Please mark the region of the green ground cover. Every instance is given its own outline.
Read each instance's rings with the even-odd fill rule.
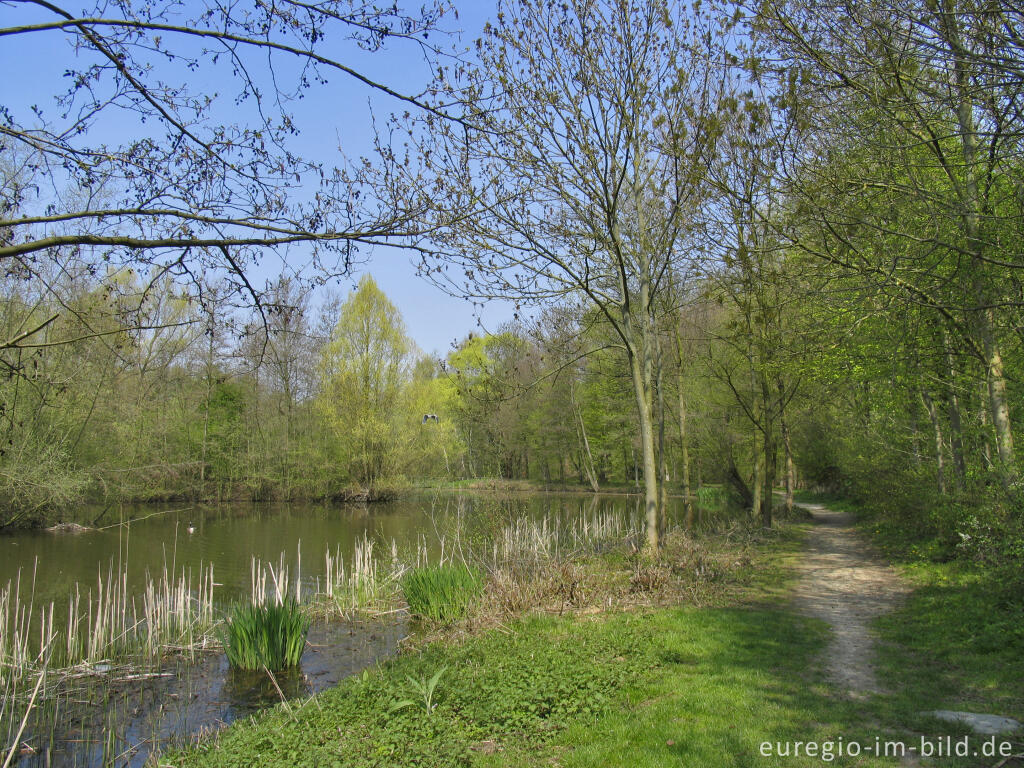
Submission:
[[[821,662],[828,642],[828,626],[790,611],[787,594],[804,527],[796,523],[762,539],[746,560],[703,605],[639,606],[613,613],[530,616],[471,634],[458,643],[436,641],[372,669],[311,700],[236,725],[188,752],[164,756],[160,764],[180,766],[694,766],[740,766],[899,765],[896,758],[844,754],[850,743],[877,746],[876,738],[916,746],[921,738],[962,737],[968,731],[921,715],[922,709],[968,709],[1021,717],[1024,674],[1019,597],[993,583],[985,570],[956,563],[903,565],[902,569],[917,591],[880,623],[879,676],[893,693],[860,699],[848,698],[827,684]],[[932,764],[948,767],[995,765],[999,757],[941,758]],[[779,756],[777,743],[816,743],[818,754]],[[443,670],[426,698],[425,684]],[[621,555],[610,555],[607,562],[621,564]]]

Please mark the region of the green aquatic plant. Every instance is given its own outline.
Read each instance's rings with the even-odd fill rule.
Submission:
[[[401,586],[412,615],[440,622],[450,622],[464,615],[471,600],[481,592],[484,580],[478,572],[463,564],[444,564],[413,569],[402,577]]]
[[[288,598],[280,602],[262,605],[244,603],[236,605],[226,621],[223,642],[229,663],[232,668],[246,670],[277,670],[298,665],[302,656],[309,627],[309,619],[294,599]]]

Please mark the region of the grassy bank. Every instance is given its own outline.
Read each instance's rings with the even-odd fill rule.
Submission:
[[[163,756],[160,765],[189,766],[619,766],[739,766],[898,765],[893,757],[842,754],[842,744],[877,745],[876,738],[916,746],[922,737],[963,736],[968,731],[919,714],[927,708],[970,709],[1021,717],[1022,673],[1018,606],[979,571],[954,563],[902,567],[918,591],[880,624],[879,675],[894,693],[850,700],[826,684],[821,660],[829,636],[826,625],[795,615],[787,606],[805,528],[794,522],[769,533],[734,527],[701,541],[674,534],[664,564],[651,564],[617,551],[574,559],[572,578],[533,596],[536,610],[498,609],[492,584],[475,613],[454,627],[438,628],[410,652],[310,700],[238,724],[186,752]],[[819,754],[779,756],[776,742],[815,742]],[[991,765],[992,759],[952,757],[936,764],[953,767]]]
[[[641,721],[652,729],[639,737],[648,764],[714,764],[713,753],[755,757],[759,742],[770,734],[797,734],[822,710],[823,692],[813,684],[825,632],[820,624],[776,611],[774,605],[789,590],[804,534],[801,524],[767,533],[735,524],[697,538],[675,531],[668,538],[664,563],[652,563],[626,550],[580,552],[504,583],[501,570],[490,569],[486,592],[468,616],[454,626],[427,628],[416,649],[311,700],[237,725],[188,753],[164,756],[161,765],[342,765],[351,766],[511,764],[617,764],[637,746],[622,736]],[[750,717],[738,731],[737,706]],[[835,724],[846,715],[847,705],[836,705]],[[815,733],[825,734],[831,723],[818,720]]]
[[[160,762],[180,766],[307,765],[383,766],[540,765],[742,765],[760,763],[759,744],[766,739],[834,739],[837,732],[851,735],[850,722],[864,724],[853,706],[829,699],[819,685],[815,659],[826,638],[820,625],[780,612],[688,607],[593,617],[534,617],[485,634],[454,648],[438,643],[339,686],[296,711],[279,711],[224,732],[217,740],[183,755],[167,756]],[[444,667],[430,711],[422,704],[393,711],[393,704],[416,695],[410,681],[428,678]],[[795,764],[781,759],[764,765]]]

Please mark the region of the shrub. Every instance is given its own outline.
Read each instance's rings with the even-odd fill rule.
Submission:
[[[226,623],[224,643],[229,664],[233,668],[245,670],[259,670],[265,667],[271,670],[277,670],[298,665],[302,656],[309,627],[309,620],[294,599],[288,599],[279,604],[261,606],[244,603],[235,606]]]
[[[726,489],[718,487],[702,486],[696,490],[697,504],[701,509],[716,510],[721,509],[724,505],[727,499],[727,494]]]
[[[481,592],[483,585],[483,580],[479,573],[465,565],[450,564],[424,567],[411,570],[402,577],[401,585],[411,613],[416,616],[440,622],[450,622],[464,615],[471,600]]]

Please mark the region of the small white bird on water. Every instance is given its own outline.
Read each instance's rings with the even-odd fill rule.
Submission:
[[[195,529],[194,525],[190,522],[187,528],[187,533],[191,535],[195,533]]]

